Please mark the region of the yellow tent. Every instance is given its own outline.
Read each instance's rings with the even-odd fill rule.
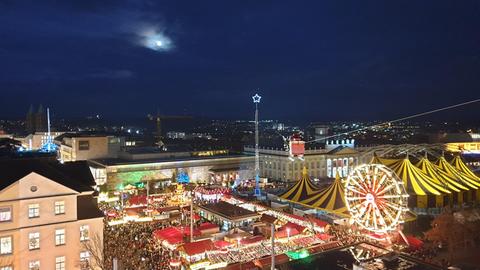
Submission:
[[[459,171],[463,173],[471,178],[476,180],[478,184],[479,180],[480,182],[480,177],[478,176],[472,171],[470,169],[463,161],[460,156],[461,155],[456,155],[452,161],[451,162],[452,165]],[[473,190],[471,196],[475,195],[476,197],[476,201],[480,202],[480,188],[476,190],[476,194],[473,194],[474,191]]]
[[[339,216],[348,217],[349,215],[345,200],[344,187],[339,176],[338,172],[337,172],[335,181],[331,185],[325,189],[316,194],[315,194],[304,200],[299,202],[304,205],[331,213],[339,215]]]
[[[439,167],[432,163],[426,158],[423,158],[415,165],[419,168],[427,175],[434,179],[437,183],[442,185],[453,191],[458,192],[462,190],[469,190],[469,188],[465,186],[461,183],[456,180],[456,178],[452,177],[442,170]]]
[[[450,191],[436,180],[426,174],[420,169],[416,167],[410,162],[408,158],[398,160],[398,161],[387,166],[391,168],[403,181],[408,193],[417,195],[422,196],[430,194],[433,195],[440,195],[443,193],[451,193]]]
[[[478,189],[479,186],[480,188],[480,182],[475,179],[476,178],[465,173],[448,163],[444,157],[441,157],[437,160],[436,165],[451,177],[456,179],[460,181],[463,185],[467,186],[472,189]]]
[[[451,162],[452,165],[458,170],[462,172],[472,178],[480,182],[480,177],[478,176],[470,170],[470,169],[463,161],[459,155],[456,155],[452,161]]]
[[[303,170],[302,179],[299,181],[285,192],[278,196],[282,199],[297,203],[309,197],[310,195],[315,194],[319,192],[319,188],[314,185],[311,181],[308,175],[308,173],[306,167],[304,167]]]

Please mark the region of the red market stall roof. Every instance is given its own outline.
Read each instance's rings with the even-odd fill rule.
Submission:
[[[183,237],[182,234],[177,228],[173,227],[167,227],[169,228],[162,229],[158,229],[153,232],[153,235],[156,239],[161,240],[165,240],[169,238],[175,237],[179,237],[181,238]]]
[[[423,241],[413,236],[406,236],[408,243],[411,248],[418,249],[422,247],[423,245]]]
[[[174,245],[179,244],[183,242],[183,237],[179,236],[181,237],[174,236],[172,237],[166,238],[165,241],[167,241],[170,245]]]
[[[294,229],[295,229],[299,232],[303,232],[305,229],[305,227],[295,223],[289,222],[287,223],[280,228],[279,230],[287,230],[287,228],[291,230]]]
[[[271,256],[267,256],[260,259],[255,260],[254,263],[257,266],[262,269],[264,269],[271,265]],[[280,254],[275,256],[275,264],[283,264],[289,261],[289,257],[285,254]]]
[[[190,236],[190,228],[188,227],[184,227],[180,226],[182,227],[169,227],[164,229],[154,230],[153,235],[156,239],[161,240],[166,240],[170,243],[174,242],[178,244],[177,240],[179,239],[182,240],[184,236]],[[193,232],[193,236],[197,236],[201,235],[201,233],[198,229],[194,228]]]
[[[237,263],[228,265],[225,269],[228,270],[255,270],[260,269],[251,261],[244,263]]]
[[[227,247],[232,246],[233,244],[227,241],[221,240],[219,240],[214,242],[215,247],[219,249],[223,249]]]
[[[291,231],[284,230],[280,230],[276,232],[275,233],[275,238],[286,238],[290,236],[291,237],[299,234],[299,232],[294,228],[293,228],[289,230]]]
[[[399,243],[403,243],[407,244],[411,249],[418,249],[422,247],[424,243],[423,242],[423,241],[413,236],[409,235],[404,237],[406,237],[406,239],[407,243],[405,243],[405,239],[403,237],[399,237],[397,242]]]
[[[330,224],[327,222],[314,217],[309,217],[308,219],[317,226],[320,227],[324,228],[325,227]]]
[[[240,244],[244,245],[248,245],[252,244],[257,243],[265,239],[263,236],[259,235],[255,236],[249,238],[243,239],[240,240]]]
[[[215,249],[215,245],[214,244],[210,239],[205,239],[207,240],[203,240],[196,242],[192,242],[184,244],[182,247],[184,251],[188,256],[192,256],[204,253],[207,251],[213,250]]]
[[[134,196],[130,197],[128,201],[130,205],[146,205],[147,203],[147,196],[143,195],[136,195]]]
[[[317,237],[319,239],[325,241],[323,240],[327,240],[331,238],[332,236],[328,234],[324,233],[318,233],[320,234],[316,234],[315,237]]]
[[[180,232],[184,235],[189,236],[190,236],[190,227],[186,226],[183,226],[179,227]],[[201,231],[199,229],[195,228],[193,230],[193,236],[199,236],[201,235]]]
[[[219,226],[215,224],[207,222],[200,224],[198,228],[200,231],[204,230],[208,230],[218,228]]]

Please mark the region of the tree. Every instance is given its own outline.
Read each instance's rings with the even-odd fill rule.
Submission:
[[[430,241],[437,245],[442,246],[446,245],[448,249],[448,255],[450,260],[452,260],[454,254],[454,250],[459,247],[465,247],[465,241],[468,237],[468,231],[465,226],[461,223],[457,221],[455,217],[451,211],[448,210],[436,217],[431,223],[431,228],[425,234],[425,238]]]
[[[111,269],[107,267],[107,258],[104,251],[104,245],[103,238],[97,233],[93,233],[95,234],[91,235],[89,240],[82,242],[83,251],[87,251],[89,255],[89,259],[87,260],[80,261],[79,264],[81,267],[81,269],[97,270],[100,269],[102,270]]]

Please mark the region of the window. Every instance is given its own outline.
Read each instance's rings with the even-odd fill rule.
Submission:
[[[55,245],[64,245],[65,243],[65,229],[59,229],[55,230]]]
[[[29,248],[30,250],[39,249],[40,247],[40,233],[38,232],[34,232],[36,233],[29,233]]]
[[[30,204],[28,207],[28,212],[29,218],[35,218],[39,217],[39,204]]]
[[[0,222],[12,221],[12,218],[11,214],[12,210],[10,206],[5,206],[7,207],[0,207]]]
[[[55,204],[55,215],[65,214],[65,202],[63,201],[56,201]]]
[[[13,249],[12,248],[13,243],[12,236],[5,236],[0,238],[0,254],[3,255],[7,254],[11,254]]]
[[[62,257],[56,257],[55,262],[55,270],[65,270],[65,256],[60,256]]]
[[[84,252],[80,252],[80,268],[83,269],[89,269],[89,267],[90,253],[87,251],[82,251]]]
[[[40,261],[36,260],[34,261],[30,261],[29,264],[29,270],[39,270],[40,268]]]
[[[79,141],[78,148],[78,150],[89,150],[89,141]]]
[[[2,266],[1,268],[0,266],[0,270],[13,270],[13,266]]]
[[[89,225],[84,225],[80,226],[80,241],[84,241],[89,239]]]

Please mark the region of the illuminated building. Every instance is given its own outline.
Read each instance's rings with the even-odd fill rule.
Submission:
[[[91,133],[66,133],[55,139],[60,145],[59,153],[61,162],[65,162],[103,158],[113,158],[118,157],[122,147],[125,146],[125,138],[111,135]]]
[[[103,237],[103,215],[99,210],[92,195],[94,191],[92,187],[94,181],[87,164],[83,162],[75,162],[67,165],[56,162],[34,159],[0,161],[0,176],[2,180],[0,187],[0,254],[2,258],[0,262],[0,269],[79,269],[85,264],[84,260],[90,260],[91,269],[96,269],[94,259],[86,245],[94,239],[101,242]]]
[[[92,172],[98,185],[104,185],[110,191],[116,190],[119,185],[134,184],[139,182],[150,183],[155,187],[167,185],[178,180],[178,176],[182,175],[182,180],[187,178],[190,183],[211,183],[229,185],[234,181],[238,179],[243,180],[253,179],[254,156],[243,154],[232,154],[225,150],[199,151],[171,152],[149,147],[151,148],[132,148],[121,152],[118,158],[109,158],[89,160]]]
[[[337,170],[341,177],[345,176],[357,165],[369,162],[372,157],[372,153],[364,155],[364,148],[355,147],[353,140],[341,140],[339,141],[328,141],[325,148],[310,149],[306,149],[302,159],[292,159],[290,153],[283,148],[260,148],[260,168],[261,176],[275,180],[289,181],[301,179],[302,172],[302,168],[306,166],[311,177],[316,178],[335,177]],[[252,147],[245,147],[245,152],[252,153],[256,150]]]
[[[243,208],[223,201],[218,201],[220,202],[197,206],[201,216],[213,222],[221,224],[221,228],[223,231],[227,231],[233,228],[247,226],[260,219],[261,215],[257,213]]]

